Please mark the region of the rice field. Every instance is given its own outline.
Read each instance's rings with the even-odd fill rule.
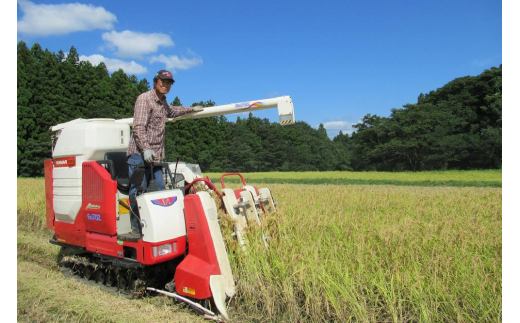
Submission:
[[[442,171],[420,172],[343,172],[336,171],[318,172],[280,172],[258,173],[247,173],[246,181],[253,181],[256,183],[277,184],[324,184],[347,185],[386,185],[409,186],[421,186],[480,187],[502,187],[502,170],[483,170],[481,171]],[[221,174],[217,173],[205,173],[215,183],[220,183]],[[240,183],[239,176],[225,176],[225,183]]]
[[[502,322],[502,189],[498,187],[474,187],[440,186],[434,183],[452,180],[443,173],[398,174],[329,172],[314,173],[316,178],[356,177],[369,184],[381,179],[424,183],[420,185],[355,185],[257,183],[262,174],[244,174],[248,184],[271,188],[278,205],[278,213],[265,219],[262,228],[252,228],[249,236],[251,240],[247,254],[242,253],[231,238],[226,241],[238,293],[229,303],[229,313],[232,322]],[[53,235],[45,227],[43,179],[18,179],[18,322],[34,322],[35,310],[49,321],[96,321],[105,314],[110,322],[190,321],[202,319],[184,307],[165,300],[134,300],[122,305],[127,310],[134,308],[146,310],[147,316],[130,316],[110,305],[76,306],[72,313],[64,308],[56,293],[48,294],[41,284],[56,284],[66,292],[76,295],[76,287],[70,287],[60,280],[54,261],[58,251],[56,247],[45,243]],[[463,182],[501,182],[501,172],[482,171],[470,175],[451,173],[453,180]],[[287,181],[307,177],[312,180],[312,173],[265,173],[264,178],[282,178]],[[103,297],[95,287],[84,286],[80,298]],[[260,241],[261,229],[269,235],[269,249],[264,248]],[[45,277],[25,274],[36,268],[49,273]],[[230,236],[229,222],[223,218],[221,225],[225,235]],[[208,174],[212,180],[219,175]],[[425,186],[428,180],[434,185]]]

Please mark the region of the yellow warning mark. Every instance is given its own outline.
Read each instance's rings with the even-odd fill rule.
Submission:
[[[183,292],[187,294],[195,295],[195,289],[187,287],[183,287]]]
[[[119,205],[119,214],[126,214],[130,213],[129,210],[120,204]],[[129,207],[130,206],[130,202],[129,199],[121,199],[119,200],[125,204],[125,205]]]

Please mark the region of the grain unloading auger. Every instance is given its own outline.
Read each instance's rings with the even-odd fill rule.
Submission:
[[[144,175],[145,164],[129,178],[126,157],[132,123],[131,119],[77,119],[51,127],[53,142],[52,158],[44,161],[47,227],[56,233],[50,242],[62,247],[60,263],[65,273],[77,274],[85,279],[92,279],[109,289],[132,296],[145,294],[146,290],[162,293],[185,302],[215,318],[214,306],[224,319],[228,318],[225,300],[235,294],[235,284],[221,231],[215,202],[207,191],[195,191],[192,186],[201,181],[220,196],[228,214],[235,218],[235,232],[240,245],[244,246],[244,230],[250,222],[260,223],[260,214],[276,211],[271,191],[247,185],[241,174],[235,173],[223,174],[221,193],[208,178],[203,178],[199,165],[183,163],[157,163],[153,165],[163,167],[168,184],[166,190],[156,191],[152,186],[136,198],[140,212],[142,237],[130,236],[130,216],[137,216],[129,208],[129,184],[140,184]],[[280,123],[286,125],[294,123],[293,103],[289,96],[205,108],[203,111],[188,114],[170,121],[199,118],[278,107]],[[232,175],[239,175],[243,183],[243,189],[233,190],[225,187],[223,178]]]
[[[278,108],[279,122],[283,125],[293,124],[295,120],[294,117],[294,109],[291,97],[289,96],[283,96],[281,97],[236,103],[229,104],[210,107],[198,112],[188,114],[172,119],[167,119],[171,122],[174,122],[185,119],[194,119],[210,117],[214,116],[254,111],[274,108]],[[133,118],[129,118],[125,119],[120,119],[115,122],[122,123],[126,123],[131,125],[133,122]]]

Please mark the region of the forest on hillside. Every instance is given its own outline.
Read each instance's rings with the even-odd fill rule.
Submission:
[[[168,161],[175,161],[178,156],[187,162],[199,163],[204,172],[325,171],[329,170],[380,171],[413,171],[463,169],[499,169],[502,164],[502,66],[485,69],[480,75],[457,78],[438,89],[425,94],[419,94],[416,103],[406,104],[400,109],[392,109],[389,117],[366,114],[351,135],[340,133],[331,140],[322,124],[316,129],[301,120],[290,126],[285,126],[252,116],[230,120],[223,116],[168,123],[166,130],[166,155]],[[17,175],[21,177],[43,176],[43,160],[51,157],[51,141],[50,126],[78,118],[127,118],[133,116],[134,103],[138,95],[150,89],[150,82],[119,70],[110,74],[103,62],[95,67],[89,62],[79,60],[79,52],[72,46],[66,56],[62,50],[57,53],[44,49],[36,43],[30,48],[21,40],[17,46]],[[187,103],[176,97],[171,104],[176,105],[201,105],[209,107],[217,104],[211,100]]]

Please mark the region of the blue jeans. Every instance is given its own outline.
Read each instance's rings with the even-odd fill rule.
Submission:
[[[129,194],[130,206],[132,210],[135,214],[139,216],[138,220],[134,215],[130,215],[131,229],[137,231],[141,233],[140,217],[136,199],[137,194],[137,185],[132,184],[130,187]],[[145,162],[142,156],[137,154],[132,154],[127,158],[127,162],[129,167],[129,178],[131,177],[138,164],[144,164],[149,167],[149,163]],[[165,185],[163,176],[162,167],[153,167],[153,173],[154,179],[157,186],[158,190],[165,190]],[[145,175],[141,184],[142,189],[143,187],[143,192],[146,192],[151,179],[151,169],[146,167],[145,171]]]

